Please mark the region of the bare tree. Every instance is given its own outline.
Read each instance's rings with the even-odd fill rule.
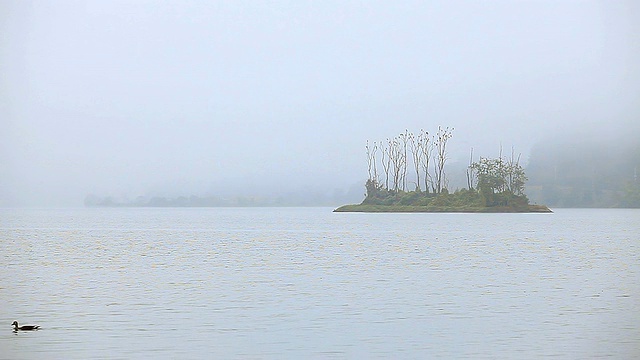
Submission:
[[[435,171],[434,175],[435,179],[435,189],[434,189],[436,193],[441,193],[446,186],[446,175],[444,169],[445,164],[448,159],[447,157],[446,148],[447,141],[452,137],[453,128],[450,129],[449,127],[443,128],[439,126],[438,131],[435,138],[435,142],[436,154],[434,154],[435,158]]]
[[[513,145],[511,151],[511,156],[508,162],[507,162],[505,171],[506,173],[506,190],[507,190],[516,195],[522,195],[524,192],[524,186],[527,179],[523,169],[519,164],[521,153],[516,157]]]
[[[381,142],[381,161],[384,173],[385,173],[385,189],[389,190],[389,185],[391,165],[391,160],[390,147],[391,141],[387,138],[387,147],[384,146],[384,143]]]
[[[447,160],[446,145],[452,134],[453,128],[445,128],[439,127],[436,136],[431,136],[427,131],[421,130],[417,136],[407,130],[393,138],[388,138],[384,141],[371,143],[367,141],[365,148],[367,157],[369,178],[381,187],[393,191],[407,191],[409,162],[412,161],[416,177],[415,190],[421,192],[424,183],[424,191],[438,193],[442,192],[448,185],[444,170],[445,164]],[[384,173],[384,187],[378,173],[378,150],[380,154],[380,164]],[[468,182],[471,188],[473,185],[473,174],[471,168],[467,173]],[[431,160],[433,160],[433,176],[430,171]]]
[[[373,142],[372,155],[373,169],[373,173],[374,179],[376,182],[377,183],[379,182],[379,178],[377,168],[377,162],[376,155],[378,151],[378,144],[377,142]]]
[[[422,158],[423,154],[422,149],[423,142],[422,142],[419,134],[417,138],[412,132],[410,135],[410,148],[412,156],[413,163],[416,174],[416,191],[421,192],[420,181],[420,169],[422,162]]]
[[[418,141],[421,153],[420,160],[420,164],[422,169],[424,173],[424,181],[425,191],[429,193],[429,185],[432,184],[432,179],[429,172],[430,158],[431,160],[433,149],[433,143],[430,136],[428,132],[421,130],[418,136]]]
[[[393,176],[393,190],[397,192],[400,188],[401,184],[403,167],[402,162],[403,162],[402,155],[402,150],[400,142],[397,136],[395,139],[389,140],[389,145],[388,152],[391,163],[391,173]]]
[[[373,165],[375,160],[374,157],[372,149],[369,144],[369,140],[367,140],[365,146],[367,159],[368,167],[368,179],[370,180],[374,180],[373,173]]]
[[[406,180],[408,165],[408,158],[407,153],[410,134],[406,129],[404,133],[399,134],[398,138],[398,142],[400,147],[400,155],[399,153],[400,160],[399,164],[401,168],[400,171],[400,180],[403,191],[406,191],[406,186],[407,182]]]
[[[472,167],[473,161],[473,148],[471,148],[470,153],[470,158],[469,165],[466,170],[467,181],[469,190],[472,190],[474,187],[473,180],[474,182],[474,168]]]

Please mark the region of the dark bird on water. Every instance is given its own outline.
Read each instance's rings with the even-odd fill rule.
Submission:
[[[14,326],[14,331],[19,331],[17,330],[25,331],[38,330],[40,326],[36,325],[27,325],[19,326],[18,322],[16,321],[15,320],[12,324],[13,328]]]

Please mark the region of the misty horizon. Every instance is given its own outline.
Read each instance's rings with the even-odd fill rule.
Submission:
[[[221,1],[212,3],[170,2],[49,2],[7,1],[0,3],[0,62],[4,71],[0,86],[0,207],[27,206],[80,206],[87,195],[135,198],[139,196],[238,195],[258,193],[345,192],[367,179],[365,141],[381,141],[405,131],[436,131],[439,125],[455,128],[449,149],[451,166],[468,163],[470,147],[476,156],[497,156],[500,147],[522,153],[525,165],[532,148],[548,141],[609,143],[636,142],[640,128],[638,98],[640,91],[640,46],[635,39],[640,29],[640,5],[631,1],[610,2],[502,1],[480,3],[471,1],[431,2],[407,1],[394,4],[379,2],[310,3]]]

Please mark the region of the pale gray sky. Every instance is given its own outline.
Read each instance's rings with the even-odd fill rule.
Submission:
[[[347,187],[366,178],[365,140],[383,140],[405,130],[436,130],[439,125],[455,127],[451,148],[452,161],[465,158],[472,145],[478,153],[496,152],[500,143],[527,153],[532,145],[554,131],[574,136],[601,131],[613,136],[638,130],[640,119],[640,5],[634,1],[172,1],[0,1],[0,206],[80,205],[85,195],[203,194],[221,189],[316,186],[330,189]]]

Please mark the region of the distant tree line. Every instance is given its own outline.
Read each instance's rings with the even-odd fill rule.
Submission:
[[[218,196],[214,195],[198,195],[172,197],[162,196],[139,196],[133,199],[120,197],[87,195],[84,200],[84,206],[89,207],[286,207],[293,206],[297,207],[314,206],[334,206],[348,202],[357,201],[361,195],[361,185],[354,184],[347,189],[335,189],[331,191],[320,188],[309,188],[296,191],[292,190],[285,193],[269,193],[249,195],[243,195],[232,193]]]
[[[541,142],[533,146],[527,168],[530,179],[527,192],[533,201],[542,202],[550,206],[561,207],[606,208],[615,207],[640,208],[640,142],[636,136],[629,135],[620,135],[616,142],[606,138],[584,138],[580,139],[562,138]]]

